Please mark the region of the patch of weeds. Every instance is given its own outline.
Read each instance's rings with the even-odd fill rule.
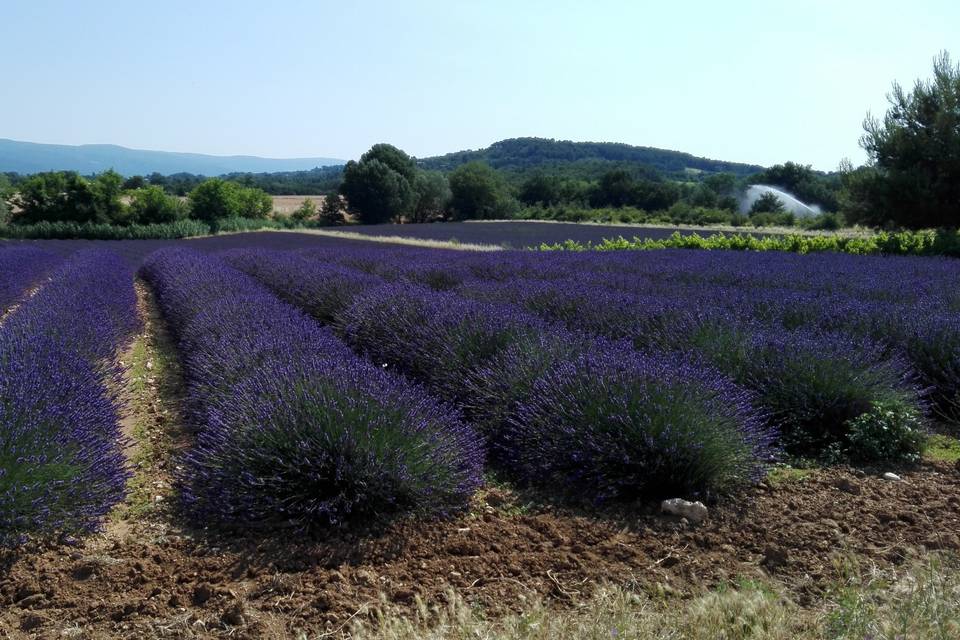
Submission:
[[[960,460],[960,439],[944,435],[931,435],[927,441],[927,446],[925,450],[925,457],[931,460],[950,462],[955,462]]]
[[[804,481],[813,474],[813,468],[799,468],[791,466],[779,465],[771,469],[767,475],[766,482],[771,487],[778,488],[790,484]]]

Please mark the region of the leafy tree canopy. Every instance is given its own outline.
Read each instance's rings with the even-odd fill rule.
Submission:
[[[889,107],[882,120],[868,114],[860,143],[870,156],[871,166],[855,171],[848,171],[845,176],[848,220],[875,225],[889,224],[911,228],[960,226],[960,65],[954,65],[948,53],[943,51],[934,61],[932,79],[918,80],[909,92],[895,82],[888,97]]]

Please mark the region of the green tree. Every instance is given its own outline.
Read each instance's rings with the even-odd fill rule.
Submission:
[[[415,202],[409,218],[411,222],[426,222],[443,216],[450,202],[452,195],[448,180],[442,173],[430,171],[418,171],[414,180],[413,187]]]
[[[139,175],[135,175],[128,178],[123,182],[123,190],[134,190],[142,188],[147,185],[147,181],[144,177]]]
[[[335,193],[325,196],[321,210],[321,219],[325,224],[334,225],[339,225],[345,222],[343,211],[343,204],[340,195]]]
[[[128,222],[128,212],[122,201],[124,179],[122,175],[111,169],[95,176],[90,184],[93,200],[93,208],[91,221],[101,223],[122,224]]]
[[[188,195],[192,217],[206,221],[239,217],[263,219],[267,217],[272,210],[272,198],[261,189],[243,186],[234,182],[215,178],[206,180],[195,187]]]
[[[960,65],[954,65],[948,53],[943,51],[933,62],[933,79],[917,80],[912,91],[906,92],[897,82],[888,96],[889,108],[881,121],[868,113],[860,143],[870,157],[870,165],[863,171],[847,171],[844,177],[845,200],[848,205],[845,215],[848,221],[876,225],[890,224],[912,228],[960,226]]]
[[[339,191],[346,197],[348,209],[362,222],[370,224],[386,223],[399,218],[410,211],[414,200],[414,190],[408,179],[385,162],[375,158],[368,158],[366,153],[359,162],[349,161],[344,169],[344,178]]]
[[[218,178],[214,178],[205,181],[195,187],[188,195],[192,217],[200,220],[211,221],[234,217],[238,217],[240,206],[236,199],[236,192],[228,182]]]
[[[461,165],[450,174],[449,181],[451,192],[451,207],[457,219],[494,219],[512,217],[517,204],[507,192],[499,174],[483,162],[476,161]]]
[[[591,204],[597,207],[609,207],[620,208],[634,204],[636,183],[631,174],[627,170],[618,169],[604,173],[591,196]]]
[[[520,187],[518,198],[523,204],[530,206],[540,205],[549,206],[561,203],[564,199],[563,188],[563,181],[557,176],[543,174],[538,172],[526,179]]]
[[[780,213],[784,211],[784,205],[780,198],[773,193],[769,192],[765,192],[753,203],[750,209],[750,214],[767,213]]]
[[[47,172],[33,175],[20,184],[12,202],[18,210],[13,217],[15,223],[32,224],[44,221],[87,222],[95,220],[94,195],[89,182],[74,172]]]
[[[235,185],[236,197],[239,207],[238,213],[239,217],[255,219],[266,219],[273,210],[273,200],[271,196],[259,188]],[[232,185],[235,183],[227,183]]]
[[[309,198],[306,198],[297,209],[293,212],[291,217],[298,222],[304,222],[313,218],[317,215],[317,207],[313,200]]]
[[[135,224],[151,224],[170,223],[187,218],[188,210],[186,204],[177,198],[166,194],[162,187],[155,185],[147,185],[132,192],[130,206],[130,221]]]
[[[5,224],[9,222],[11,215],[11,211],[9,203],[9,199],[13,196],[13,190],[11,182],[7,176],[0,174],[0,224]]]

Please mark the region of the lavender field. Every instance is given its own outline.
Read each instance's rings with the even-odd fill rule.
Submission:
[[[108,514],[132,498],[144,462],[129,452],[145,445],[128,427],[127,350],[150,308],[171,339],[183,390],[176,402],[182,436],[163,464],[171,487],[168,517],[176,526],[224,539],[256,539],[279,532],[305,540],[332,540],[400,520],[435,527],[473,517],[478,498],[505,481],[535,504],[645,514],[669,497],[701,502],[721,513],[769,484],[768,475],[786,463],[838,473],[915,473],[924,482],[945,473],[925,458],[932,434],[956,434],[960,417],[960,262],[949,259],[672,250],[641,252],[476,252],[413,248],[275,232],[171,242],[31,242],[0,248],[4,277],[0,287],[0,542],[7,547],[88,536],[109,523]],[[943,524],[957,522],[960,505],[947,502],[939,515]]]

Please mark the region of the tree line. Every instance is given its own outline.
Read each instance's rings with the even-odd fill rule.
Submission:
[[[40,223],[106,224],[120,226],[167,224],[189,219],[205,222],[216,222],[234,219],[266,220],[273,212],[273,198],[262,189],[219,178],[206,179],[199,183],[184,197],[170,195],[161,186],[146,181],[126,180],[117,172],[110,170],[88,178],[73,172],[49,172],[32,175],[14,183],[6,176],[0,177],[0,224],[29,225]],[[319,215],[330,223],[343,222],[340,199],[335,197],[327,200],[319,213],[315,204],[308,200],[291,216],[296,220],[305,221]]]
[[[111,170],[88,178],[67,171],[32,175],[0,174],[0,222],[30,223],[41,221],[99,222],[122,225],[160,223],[186,219],[266,218],[271,212],[270,193],[327,193],[322,209],[310,201],[294,214],[294,219],[343,223],[343,208],[363,223],[516,218],[641,222],[767,224],[791,225],[797,222],[774,195],[765,195],[745,214],[739,211],[743,192],[750,184],[768,184],[784,189],[806,203],[820,206],[825,214],[804,224],[832,228],[844,223],[887,228],[960,227],[960,69],[945,52],[934,60],[932,80],[918,80],[910,92],[895,83],[884,118],[868,116],[860,142],[870,160],[858,169],[845,161],[835,173],[821,173],[806,165],[789,162],[757,171],[758,167],[705,161],[686,154],[604,143],[576,143],[528,138],[504,141],[479,152],[465,152],[419,161],[390,144],[378,144],[347,166],[270,174],[232,174],[213,179],[187,174],[122,177]],[[703,169],[677,163],[697,160]],[[643,159],[659,163],[667,174]]]

